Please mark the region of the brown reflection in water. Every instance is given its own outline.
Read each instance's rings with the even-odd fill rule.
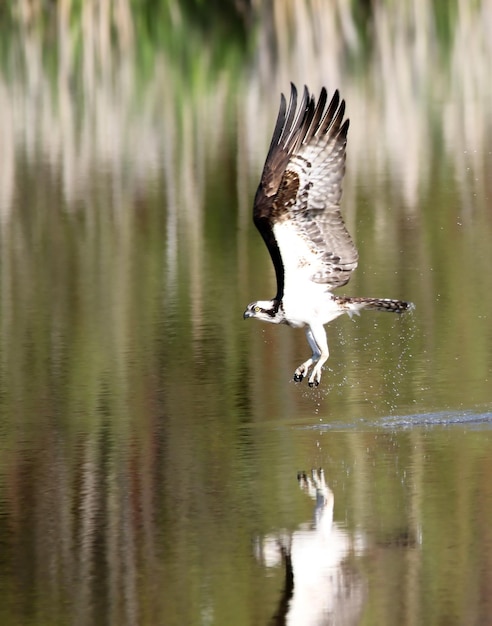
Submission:
[[[219,75],[209,68],[206,54],[196,54],[198,85],[175,70],[173,56],[160,49],[145,79],[136,63],[133,24],[127,11],[112,48],[107,13],[95,14],[100,3],[83,3],[84,39],[81,65],[74,54],[79,44],[62,12],[54,36],[61,47],[60,63],[54,75],[45,62],[39,30],[27,28],[12,44],[13,59],[0,72],[1,349],[0,362],[2,421],[0,467],[3,579],[9,593],[2,605],[13,623],[66,623],[75,616],[79,622],[142,623],[263,623],[279,594],[268,595],[249,550],[251,537],[275,519],[285,468],[310,459],[317,442],[301,440],[292,423],[366,418],[392,408],[489,404],[492,342],[490,277],[487,270],[492,264],[490,197],[491,137],[489,2],[459,3],[456,29],[445,55],[436,47],[434,14],[421,3],[373,3],[374,48],[361,73],[347,68],[348,55],[362,45],[343,1],[335,12],[323,2],[289,3],[275,2],[271,21],[261,21],[255,59]],[[278,93],[292,80],[316,90],[322,83],[342,89],[352,121],[343,210],[366,263],[353,282],[359,292],[400,293],[418,302],[415,336],[398,327],[374,326],[373,319],[331,329],[333,360],[323,395],[311,396],[288,382],[305,338],[290,334],[243,330],[241,313],[252,294],[272,295],[274,288],[266,252],[250,222],[251,203],[278,106]],[[397,445],[356,432],[352,444],[330,445],[327,455],[336,461],[339,481],[353,497],[350,517],[377,536],[368,606],[376,624],[415,623],[415,613],[445,616],[450,603],[458,617],[490,615],[490,443],[488,435],[431,442],[413,436],[407,461]],[[410,544],[403,558],[390,546],[398,527],[407,538],[404,511],[412,528],[425,528],[428,548],[424,561]],[[249,427],[281,418],[290,424],[264,452],[265,431]],[[417,474],[413,499],[400,493],[404,467]],[[409,354],[398,378],[391,377],[403,354]],[[406,603],[384,611],[396,593]],[[270,24],[274,24],[276,53],[271,58]],[[275,497],[265,486],[273,467]]]

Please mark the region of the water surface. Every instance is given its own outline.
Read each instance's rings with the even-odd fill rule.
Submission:
[[[338,8],[339,32],[329,13],[314,16],[311,1],[262,11],[250,48],[232,33],[212,41],[183,10],[164,34],[142,41],[139,17],[122,13],[109,24],[85,7],[80,19],[57,14],[56,26],[38,15],[37,29],[18,21],[2,47],[0,71],[0,240],[0,612],[2,624],[225,624],[311,623],[297,612],[319,608],[315,624],[484,624],[489,623],[492,561],[492,460],[491,189],[492,145],[488,1],[448,16],[409,1],[409,15],[381,4],[369,18]],[[415,302],[414,313],[400,317],[367,313],[356,319],[340,318],[327,327],[331,354],[318,389],[292,382],[292,373],[309,354],[303,331],[242,321],[246,303],[275,294],[274,276],[266,249],[251,223],[251,205],[276,115],[280,90],[288,91],[290,82],[342,89],[351,121],[342,211],[360,252],[360,264],[345,294],[401,298]],[[299,486],[296,472],[323,468],[326,486],[310,493]],[[285,571],[290,552],[295,575],[293,597]],[[373,19],[371,29],[362,28],[361,19]],[[310,592],[313,602],[303,605],[302,594]]]

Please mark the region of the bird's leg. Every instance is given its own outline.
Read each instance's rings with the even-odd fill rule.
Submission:
[[[294,375],[294,381],[296,382],[300,382],[303,380],[304,376],[308,374],[310,368],[314,361],[313,357],[308,359],[308,360],[303,363],[297,368],[296,369]]]
[[[324,470],[321,468],[318,470],[312,468],[310,477],[306,472],[298,472],[297,476],[300,488],[307,493],[312,499],[317,501],[321,505],[326,505],[330,499],[333,499],[333,495],[325,480]]]
[[[305,331],[308,342],[312,350],[312,356],[298,367],[295,371],[294,376],[294,381],[298,382],[302,381],[304,377],[308,374],[310,368],[319,358],[320,352],[312,334],[311,327],[307,326]]]
[[[319,347],[318,343],[316,340],[311,326],[307,326],[305,331],[307,339],[312,351],[312,356],[298,367],[295,371],[294,376],[294,382],[300,382],[307,375],[311,366],[319,360],[322,355],[322,351]],[[321,325],[321,332],[324,336],[324,340],[327,354],[328,354],[328,350],[326,342],[326,336],[324,332],[324,329]],[[319,384],[319,380],[315,384],[312,380],[312,374],[309,380],[309,385],[311,386]],[[328,357],[327,355],[323,362],[324,363]]]
[[[333,519],[333,512],[334,498],[333,493],[326,483],[324,474],[324,470],[320,468],[319,470],[312,469],[310,478],[305,472],[298,472],[298,481],[300,486],[303,491],[307,492],[312,499],[316,500],[315,519],[315,526],[328,536],[331,531]]]
[[[320,355],[313,369],[308,382],[310,387],[319,385],[321,378],[322,369],[329,356],[329,351],[326,333],[323,325],[312,327],[311,328],[313,338],[317,345]]]
[[[308,381],[309,386],[316,386],[320,384],[322,368],[329,356],[326,333],[322,324],[314,326],[310,325],[306,331],[306,336],[313,353],[311,358],[296,369],[294,376],[294,380],[299,381],[307,374],[310,366],[315,363]]]

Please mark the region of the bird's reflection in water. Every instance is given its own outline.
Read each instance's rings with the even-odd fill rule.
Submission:
[[[313,470],[310,476],[303,472],[298,474],[299,485],[316,503],[313,523],[303,525],[292,533],[281,531],[266,536],[258,544],[258,555],[267,567],[279,566],[282,562],[285,568],[285,583],[279,606],[270,624],[298,626],[352,625],[358,623],[362,613],[366,592],[364,580],[350,561],[350,556],[362,554],[365,550],[365,541],[363,535],[350,533],[333,521],[334,494],[326,484],[323,470]]]

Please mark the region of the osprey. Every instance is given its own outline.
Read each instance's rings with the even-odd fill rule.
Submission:
[[[289,105],[282,93],[278,116],[258,189],[254,200],[253,219],[268,248],[276,272],[277,292],[272,300],[260,300],[249,304],[243,318],[256,318],[267,322],[305,328],[312,355],[294,371],[294,381],[299,382],[312,370],[308,380],[310,386],[319,385],[322,369],[329,355],[325,325],[342,314],[360,314],[361,309],[368,309],[401,313],[413,308],[413,304],[401,300],[337,296],[331,292],[348,282],[358,263],[358,252],[345,226],[340,210],[349,120],[344,121],[345,103],[336,91],[327,107],[327,90],[322,88],[317,104],[305,86],[299,109],[297,109],[297,89],[292,83]]]

